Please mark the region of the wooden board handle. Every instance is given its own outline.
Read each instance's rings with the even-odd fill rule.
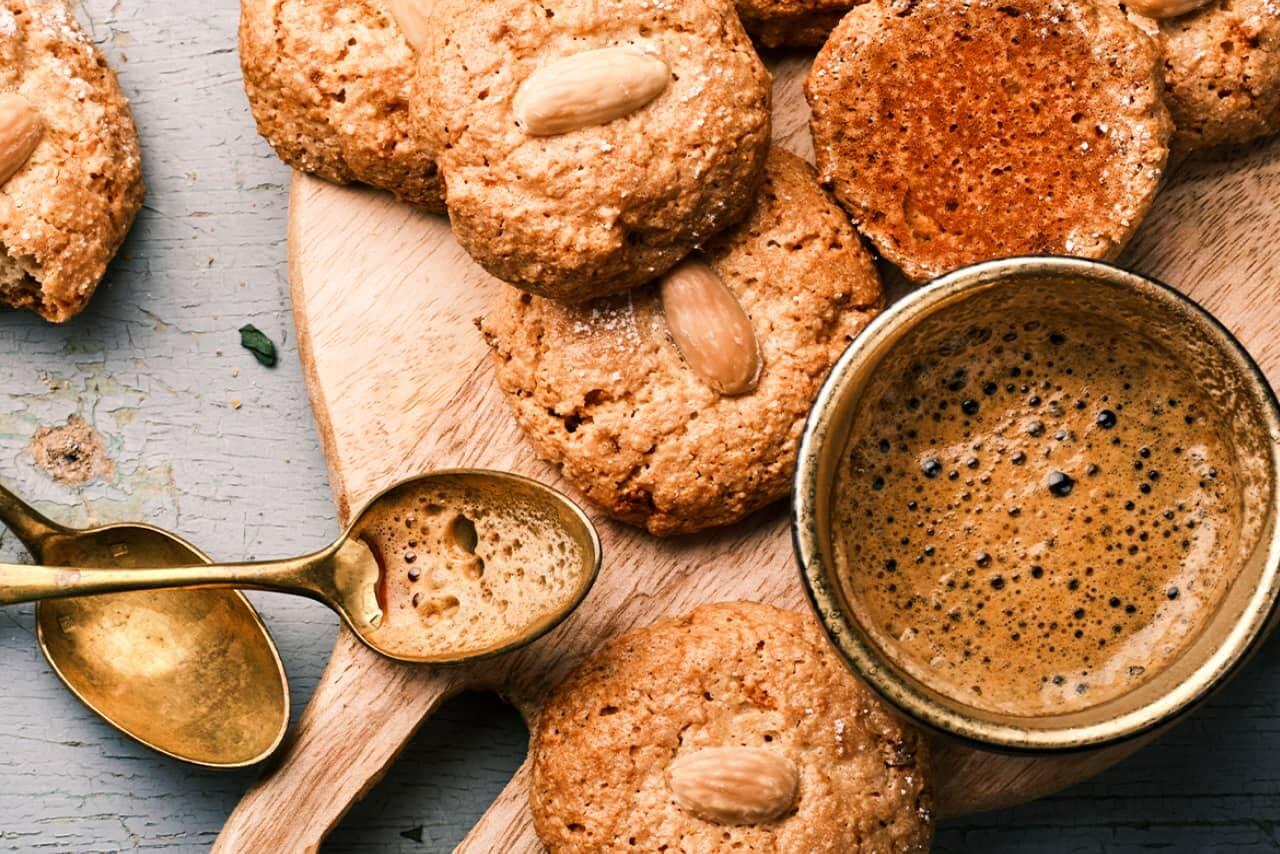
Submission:
[[[212,850],[224,854],[246,854],[250,852],[313,852],[353,804],[366,794],[380,779],[424,720],[461,687],[457,671],[396,663],[370,652],[345,626],[341,628],[329,664],[297,728],[296,734],[231,813]]]
[[[455,850],[455,854],[489,854],[493,852],[539,852],[544,850],[534,830],[528,803],[531,757],[528,757],[498,797]]]
[[[1133,754],[1166,731],[1167,727],[1154,733],[1101,749],[1061,755],[1049,759],[1041,755],[1015,755],[990,753],[939,737],[935,738],[933,756],[934,805],[938,816],[944,819],[1009,807],[1052,794],[1091,777]]]

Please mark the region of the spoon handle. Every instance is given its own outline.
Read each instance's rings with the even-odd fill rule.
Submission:
[[[35,510],[2,485],[0,485],[0,523],[11,530],[31,553],[38,557],[41,552],[41,546],[49,537],[61,532],[61,528]]]
[[[47,599],[152,589],[210,587],[259,589],[301,594],[319,598],[319,592],[310,581],[311,571],[322,559],[318,554],[285,560],[249,563],[136,569],[114,568],[94,569],[0,563],[0,606]]]

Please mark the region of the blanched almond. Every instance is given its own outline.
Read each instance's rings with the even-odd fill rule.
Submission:
[[[518,125],[530,136],[544,136],[562,134],[584,127],[603,124],[634,112],[650,102],[665,90],[670,80],[670,69],[661,58],[634,48],[613,47],[593,50],[567,56],[540,68],[523,81],[515,95],[512,108]]]
[[[1137,13],[1148,17],[1160,19],[1176,17],[1189,13],[1205,5],[1210,0],[1125,0],[1125,5]]]
[[[0,96],[0,186],[4,185],[26,162],[40,140],[44,130],[44,120],[34,106],[21,95],[10,93]]]
[[[776,819],[792,806],[797,795],[799,776],[794,762],[776,750],[744,747],[726,747],[701,750],[677,759],[668,768],[668,785],[675,800],[680,807],[705,820],[727,825],[764,823]]]
[[[426,48],[429,30],[428,15],[429,6],[435,0],[387,0],[387,6],[409,45],[415,52],[421,54]]]
[[[762,367],[759,346],[750,320],[734,295],[710,267],[701,261],[689,259],[676,266],[661,280],[660,291],[664,313],[672,338],[692,371],[710,386],[722,394],[733,395],[749,392],[757,386]]]

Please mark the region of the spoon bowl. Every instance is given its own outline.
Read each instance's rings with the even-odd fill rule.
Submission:
[[[566,496],[532,479],[500,471],[450,470],[398,483],[369,501],[337,544],[340,561],[334,579],[363,578],[368,566],[365,550],[379,571],[371,610],[367,588],[348,587],[340,598],[342,616],[368,647],[399,660],[423,663],[447,663],[491,657],[525,645],[553,629],[584,599],[596,579],[603,556],[597,532],[582,510]],[[478,609],[489,615],[483,626],[473,620]]]
[[[284,737],[289,718],[289,694],[284,668],[271,637],[248,600],[236,590],[129,591],[93,598],[67,598],[40,602],[36,609],[37,640],[55,673],[80,701],[122,732],[150,748],[182,761],[213,768],[236,768],[258,763],[274,752]],[[147,525],[114,525],[79,531],[53,523],[0,487],[0,519],[16,534],[37,561],[77,567],[145,570],[149,567],[210,562],[199,550],[175,535]]]

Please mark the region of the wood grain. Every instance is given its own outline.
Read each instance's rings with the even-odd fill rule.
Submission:
[[[492,378],[486,348],[470,321],[484,311],[497,286],[454,243],[445,220],[421,214],[371,190],[336,187],[299,174],[294,180],[290,222],[291,277],[303,364],[343,519],[363,500],[397,478],[445,466],[484,466],[523,473],[574,492],[525,445]],[[499,690],[532,722],[548,688],[604,637],[708,601],[745,598],[804,607],[782,508],[774,508],[730,529],[662,542],[591,513],[600,527],[607,560],[599,582],[586,602],[560,629],[526,650],[474,669],[420,669],[379,659],[343,631],[321,686],[279,763],[246,796],[226,824],[215,851],[313,850],[355,800],[374,784],[423,720],[453,691],[477,687]],[[1125,258],[1125,266],[1167,279],[1206,304],[1253,349],[1274,384],[1280,377],[1280,250],[1272,239],[1280,214],[1277,146],[1265,146],[1183,165]],[[1011,757],[938,744],[938,800],[943,815],[957,815],[1038,797],[1102,770],[1140,745],[1053,759]],[[461,850],[537,851],[526,811],[526,769],[522,769],[461,846]],[[793,58],[775,68],[776,141],[808,155],[805,112],[798,90],[806,62]]]

